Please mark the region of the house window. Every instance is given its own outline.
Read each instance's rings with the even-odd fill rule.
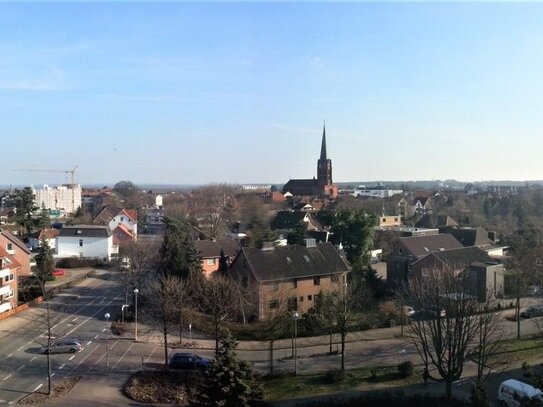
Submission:
[[[309,257],[306,255],[303,256],[303,257],[306,262],[309,263],[310,261]]]
[[[6,249],[8,250],[6,251],[11,251],[13,250],[12,243],[7,243]]]
[[[206,260],[207,264],[208,265],[212,265],[216,264],[216,259],[212,258],[214,259],[208,259]]]
[[[288,311],[293,311],[297,310],[297,297],[292,297],[287,299],[287,307]]]
[[[83,239],[79,239],[79,247],[82,247],[83,245]]]
[[[402,248],[398,248],[398,253],[401,254],[402,254]]]
[[[121,215],[120,221],[123,222],[124,221],[124,217],[122,216]]]
[[[273,300],[269,302],[269,309],[277,309],[279,306],[279,301],[277,300]]]
[[[14,279],[14,274],[10,274],[6,276],[4,280],[5,282],[6,283],[10,281],[13,281]]]
[[[318,285],[316,286],[320,285],[320,277],[318,276],[316,277],[314,277],[314,285]]]
[[[291,264],[292,263],[292,259],[290,257],[286,257],[286,260],[288,264]]]
[[[299,299],[300,302],[303,302],[304,298],[303,296],[300,296]]]
[[[312,295],[308,295],[308,301],[312,301]]]
[[[295,278],[292,282],[292,285],[295,290],[297,287],[297,281]]]
[[[397,216],[395,219],[394,217],[394,221],[397,222],[398,220]]]
[[[387,218],[386,220],[386,218],[382,218],[382,222],[385,223],[386,223]]]

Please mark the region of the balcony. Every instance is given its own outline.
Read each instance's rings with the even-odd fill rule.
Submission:
[[[8,311],[12,309],[12,304],[9,302],[8,301],[0,303],[0,313],[2,313]]]
[[[11,293],[12,289],[10,285],[5,285],[7,286],[1,286],[0,289],[0,296],[7,295],[9,295]]]
[[[5,269],[0,270],[0,280],[10,275],[11,274],[11,270],[9,268],[5,268]]]

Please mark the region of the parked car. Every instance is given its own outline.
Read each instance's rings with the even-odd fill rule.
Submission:
[[[427,307],[422,310],[422,314],[428,318],[437,318],[438,316],[442,318],[446,317],[446,310],[442,308],[440,309],[434,306],[430,306],[428,307]]]
[[[412,318],[410,317],[414,317],[417,313],[417,311],[411,306],[404,306],[403,309],[406,316]]]
[[[171,357],[169,361],[169,366],[171,369],[184,370],[203,370],[210,364],[210,360],[191,353],[174,353]]]
[[[536,401],[540,404],[543,403],[543,392],[540,390],[530,385],[513,379],[509,379],[501,383],[498,389],[498,396],[497,398],[500,405],[505,405],[509,407],[520,407],[522,399],[528,399]]]
[[[520,316],[524,318],[530,318],[534,317],[543,316],[543,306],[531,306],[533,307],[529,307],[525,310],[520,313]]]
[[[52,273],[53,276],[63,276],[65,275],[65,271],[64,269],[56,268],[55,268]]]
[[[81,343],[74,339],[60,339],[52,342],[49,348],[45,345],[41,348],[40,353],[75,353],[81,351],[82,347]]]

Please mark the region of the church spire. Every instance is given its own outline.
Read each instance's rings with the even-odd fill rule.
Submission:
[[[326,138],[325,123],[323,123],[323,132],[321,148],[320,160],[327,160],[326,143]]]

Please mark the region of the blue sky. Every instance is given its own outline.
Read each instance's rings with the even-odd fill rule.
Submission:
[[[68,170],[79,164],[77,182],[111,184],[124,178],[137,183],[190,184],[216,182],[249,183],[284,183],[290,178],[308,178],[315,175],[323,123],[326,119],[329,157],[333,160],[334,181],[412,180],[453,178],[465,181],[499,179],[526,180],[543,178],[543,3],[349,3],[304,2],[116,3],[6,3],[0,3],[0,136],[3,154],[0,162],[1,184],[55,183],[67,181],[65,174],[12,171],[23,167]]]

